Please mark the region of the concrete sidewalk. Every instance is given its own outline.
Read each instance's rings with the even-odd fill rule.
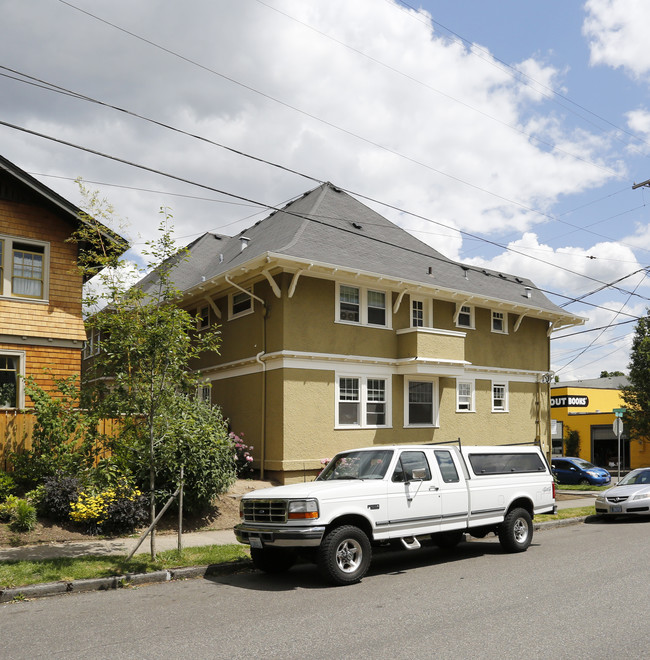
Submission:
[[[95,539],[87,541],[58,543],[43,545],[37,545],[0,549],[0,561],[15,560],[36,560],[60,557],[78,557],[92,555],[127,555],[136,545],[140,537],[134,538],[118,538],[106,540]],[[187,533],[182,535],[182,544],[183,548],[213,545],[224,545],[237,543],[233,530],[217,530],[211,531]],[[160,534],[156,534],[156,551],[162,551],[178,548],[178,536],[174,534]],[[136,553],[148,553],[150,540],[147,536]]]

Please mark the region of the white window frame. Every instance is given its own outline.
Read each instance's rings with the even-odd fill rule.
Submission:
[[[439,427],[439,383],[438,378],[431,378],[414,376],[412,377],[405,377],[404,382],[404,428],[434,428]],[[411,423],[410,418],[409,384],[413,382],[424,383],[430,383],[432,386],[432,419],[431,423]]]
[[[356,284],[344,282],[338,282],[336,289],[335,312],[335,321],[339,323],[377,328],[392,329],[392,298],[391,291],[375,287],[360,286]],[[350,320],[341,316],[341,291],[342,287],[354,289],[358,290],[359,321]],[[369,292],[376,292],[384,295],[385,324],[369,323]]]
[[[335,374],[335,429],[349,429],[386,428],[390,428],[392,424],[392,403],[391,399],[392,393],[392,380],[390,375],[384,374],[373,374],[345,373],[341,372]],[[368,405],[373,403],[368,394],[369,389],[368,385],[369,381],[384,381],[384,424],[369,424],[368,419]],[[352,424],[345,424],[340,421],[339,408],[340,403],[358,403],[358,423]],[[341,400],[341,391],[340,384],[342,379],[352,379],[358,381],[358,390],[359,394],[357,400]]]
[[[210,310],[210,306],[207,304],[201,306],[197,308],[196,312],[197,322],[197,330],[202,330],[207,329],[211,326]]]
[[[8,350],[0,349],[0,355],[18,358],[17,384],[16,401],[16,408],[11,408],[0,405],[0,410],[8,410],[21,409],[25,408],[24,376],[25,374],[25,359],[26,355],[25,351]]]
[[[491,330],[493,333],[504,334],[508,334],[508,313],[504,311],[498,310],[491,310]],[[495,327],[495,321],[501,321],[501,330]]]
[[[509,385],[507,381],[503,380],[493,380],[491,384],[491,390],[492,412],[499,413],[509,412]],[[496,405],[497,397],[495,397],[495,388],[502,387],[503,389],[503,397],[498,398],[503,400],[503,403],[500,407]]]
[[[456,412],[466,413],[467,412],[475,412],[475,383],[473,380],[459,379],[456,385]],[[465,394],[461,394],[461,386],[469,386],[469,395]],[[469,407],[462,407],[466,402]]]
[[[252,295],[252,289],[249,288],[244,292],[239,290],[229,294],[228,299],[228,316],[229,320],[231,320],[245,316],[254,313],[254,299]],[[249,296],[250,302],[250,308],[241,311],[236,313],[233,312],[234,303],[234,299],[240,296],[244,295],[246,292]]]
[[[433,328],[433,300],[427,298],[412,296],[410,300],[410,328],[416,328],[420,327],[427,328]],[[422,317],[423,325],[421,326],[415,324],[414,311],[415,303],[421,306]]]
[[[50,246],[50,242],[16,236],[0,235],[0,249],[1,257],[0,278],[0,298],[4,298],[34,302],[47,302],[49,298]],[[43,255],[42,292],[42,296],[30,296],[22,294],[13,294],[13,288],[14,252],[16,244],[36,247],[36,252]]]
[[[99,354],[101,341],[101,331],[96,328],[90,328],[88,332],[86,341],[84,342],[83,351],[83,358],[86,359]]]
[[[210,382],[206,382],[198,384],[197,389],[197,398],[202,402],[211,405],[211,394],[212,388]]]
[[[475,329],[475,309],[473,305],[461,305],[460,309],[457,316],[456,323],[456,327],[467,329]],[[470,320],[469,325],[464,325],[460,323],[461,314],[469,314]],[[465,312],[461,311],[464,309],[468,310]]]

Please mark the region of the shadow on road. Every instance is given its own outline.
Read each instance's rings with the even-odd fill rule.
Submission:
[[[391,548],[374,548],[372,562],[366,577],[381,575],[399,575],[416,568],[431,566],[443,566],[456,562],[488,555],[496,555],[505,553],[498,542],[473,539],[471,541],[460,543],[454,550],[444,550],[432,545],[427,545],[417,550],[408,551]],[[328,589],[333,587],[320,576],[317,566],[312,563],[303,562],[298,564],[287,572],[279,574],[269,574],[254,570],[227,576],[205,576],[208,580],[237,588],[271,592],[278,591],[290,591],[298,589]]]

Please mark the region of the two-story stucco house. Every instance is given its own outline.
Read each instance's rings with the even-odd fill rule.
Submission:
[[[174,269],[173,280],[182,293],[182,306],[199,316],[199,330],[219,323],[223,340],[220,354],[205,354],[196,366],[207,384],[200,394],[222,407],[234,433],[243,432],[263,473],[289,483],[317,473],[321,460],[342,449],[373,444],[460,441],[464,443],[497,444],[539,441],[550,450],[548,378],[550,363],[550,335],[553,330],[585,322],[551,303],[529,280],[511,275],[469,267],[450,260],[333,185],[323,184],[233,238],[207,233],[188,246],[189,258]]]
[[[78,208],[4,158],[0,157],[0,409],[28,408],[30,402],[25,395],[23,377],[30,375],[47,391],[52,388],[52,377],[62,378],[80,374],[82,349],[86,336],[82,314],[82,277],[75,266],[78,253],[84,246],[68,240],[81,223]],[[127,246],[123,239],[106,228],[96,225],[109,241],[117,242],[124,250]]]

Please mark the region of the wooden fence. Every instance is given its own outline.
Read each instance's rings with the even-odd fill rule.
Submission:
[[[12,451],[21,452],[32,448],[32,436],[36,418],[34,414],[29,412],[20,412],[12,410],[0,411],[0,470],[11,471],[11,466],[8,460],[8,453]],[[100,421],[98,432],[110,436],[116,433],[120,420],[107,419]]]

